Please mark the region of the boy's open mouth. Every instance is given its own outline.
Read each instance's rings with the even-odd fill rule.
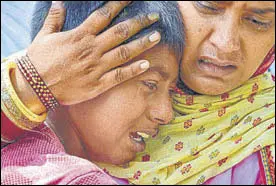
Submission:
[[[146,131],[141,132],[143,131],[130,132],[129,137],[134,145],[134,149],[136,152],[140,152],[144,151],[146,143],[145,145],[145,139],[149,139],[148,138],[157,134],[158,130],[151,130],[153,131],[144,132]]]
[[[144,139],[141,135],[141,133],[138,134],[138,132],[131,132],[129,136],[134,148],[133,150],[136,152],[143,152],[145,149],[146,144],[145,143]]]
[[[142,132],[131,132],[130,134],[130,138],[135,142],[140,143],[144,143],[144,139],[150,138],[149,137],[150,135],[146,133]]]

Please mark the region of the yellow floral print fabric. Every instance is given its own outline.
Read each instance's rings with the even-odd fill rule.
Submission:
[[[175,119],[168,125],[160,126],[160,130],[158,135],[146,141],[146,150],[138,154],[135,160],[123,166],[117,166],[102,164],[97,164],[110,174],[114,176],[127,179],[133,184],[200,184],[230,168],[240,162],[247,157],[266,146],[275,146],[275,82],[274,78],[271,74],[267,73],[251,79],[241,86],[230,92],[219,96],[195,95],[196,96],[176,94],[174,98],[173,106],[175,111]]]

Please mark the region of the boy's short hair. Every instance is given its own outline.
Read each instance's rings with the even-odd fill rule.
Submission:
[[[123,10],[112,22],[106,29],[118,23],[138,15],[146,15],[155,12],[160,14],[160,20],[152,25],[144,29],[137,34],[126,41],[127,42],[133,40],[156,30],[159,31],[162,37],[160,43],[166,45],[173,50],[180,63],[180,61],[183,55],[183,50],[185,42],[184,27],[181,14],[178,8],[178,5],[176,1],[134,1]],[[62,31],[70,30],[79,26],[82,22],[86,20],[91,13],[106,3],[106,1],[64,1],[64,5],[66,9],[66,17],[64,25]],[[42,2],[37,2],[35,6],[31,23],[31,39],[33,40],[42,27],[45,19],[51,6],[51,2],[41,1]]]

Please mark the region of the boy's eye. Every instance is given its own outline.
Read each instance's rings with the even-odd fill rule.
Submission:
[[[157,89],[157,82],[152,80],[146,80],[148,81],[143,81],[143,84],[146,86],[151,90],[152,90],[152,91]]]

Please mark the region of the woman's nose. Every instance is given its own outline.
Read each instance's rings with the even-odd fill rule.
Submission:
[[[227,20],[222,20],[220,24],[216,24],[216,26],[214,28],[213,32],[210,37],[210,42],[222,53],[231,53],[240,50],[240,43],[239,24],[239,17],[238,17],[235,15],[229,15],[224,19],[229,19],[226,21]]]
[[[154,123],[163,124],[167,124],[172,120],[173,116],[173,111],[171,101],[172,100],[168,97],[170,96],[165,96],[165,97],[158,100],[158,99],[155,100],[149,108],[149,116],[152,122],[153,121]]]

